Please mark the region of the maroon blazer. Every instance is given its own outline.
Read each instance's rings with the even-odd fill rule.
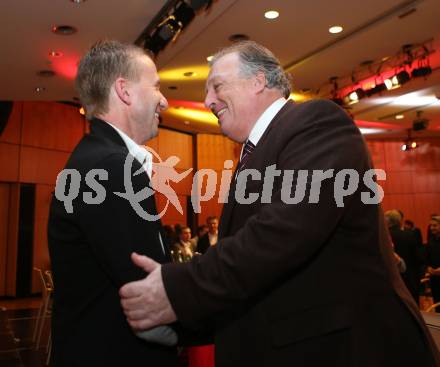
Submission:
[[[228,202],[224,207],[220,222],[218,245],[186,264],[165,264],[162,268],[163,281],[172,306],[181,322],[191,328],[212,327],[215,341],[217,367],[232,366],[339,366],[425,366],[438,365],[438,353],[415,304],[401,280],[396,268],[385,229],[380,204],[363,204],[361,192],[373,193],[363,180],[364,173],[372,167],[367,148],[359,130],[345,112],[330,101],[319,100],[298,104],[288,102],[273,119],[248,161],[246,168],[257,168],[264,176],[265,168],[274,164],[285,174],[275,177],[270,204],[260,199],[248,206],[234,201],[235,182],[231,186]],[[335,205],[335,177],[321,181],[319,200],[309,200],[312,170],[331,170],[335,173],[351,168],[360,174],[358,189],[351,195],[344,197],[344,207]],[[287,204],[282,200],[288,193],[281,183],[288,170],[295,170],[291,177],[293,198],[299,170],[309,170],[305,198],[299,204]],[[262,180],[248,180],[247,192],[261,194],[264,184]]]

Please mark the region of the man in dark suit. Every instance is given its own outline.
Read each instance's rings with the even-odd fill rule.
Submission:
[[[420,245],[415,234],[409,231],[402,230],[402,218],[398,210],[390,210],[384,213],[395,251],[404,261],[407,269],[401,274],[404,282],[417,304],[419,303],[420,270],[422,262],[419,251],[419,247]]]
[[[278,61],[269,50],[253,42],[242,42],[215,54],[207,83],[206,105],[217,115],[223,133],[235,141],[245,143],[237,171],[237,179],[232,182],[228,200],[220,219],[219,242],[202,256],[196,257],[186,264],[158,264],[147,257],[132,255],[133,261],[151,274],[143,280],[125,285],[120,291],[123,307],[131,327],[146,328],[178,319],[189,327],[213,327],[217,367],[234,366],[381,366],[432,366],[438,362],[437,351],[415,304],[398,274],[378,200],[378,187],[366,177],[373,172],[365,143],[358,128],[343,110],[330,101],[313,101],[297,104],[285,100],[290,91],[289,83]],[[246,186],[242,179],[252,175]]]
[[[118,367],[139,365],[139,361],[151,366],[176,366],[176,349],[145,341],[137,337],[128,324],[119,302],[118,290],[124,283],[145,277],[145,273],[131,263],[130,254],[134,251],[150,256],[160,263],[170,261],[170,254],[161,237],[161,224],[156,211],[154,196],[150,195],[138,202],[139,206],[131,207],[135,200],[128,200],[126,184],[131,185],[134,194],[148,186],[151,174],[148,163],[151,155],[141,144],[157,135],[160,112],[167,107],[167,102],[159,89],[159,79],[154,63],[140,48],[111,41],[96,43],[80,62],[76,82],[81,101],[91,122],[90,133],[80,141],[57,180],[55,195],[52,201],[48,229],[49,246],[55,286],[52,326],[53,344],[51,365],[63,367],[112,366]]]
[[[218,218],[215,216],[209,216],[207,219],[208,232],[203,235],[198,241],[197,246],[197,252],[203,254],[205,253],[210,246],[215,246],[218,241]]]

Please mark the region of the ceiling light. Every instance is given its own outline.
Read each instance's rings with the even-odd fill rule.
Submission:
[[[58,26],[53,26],[52,28],[52,32],[58,35],[71,35],[77,32],[77,29],[74,27],[66,25],[62,25]]]
[[[213,55],[208,56],[206,59],[209,63],[210,62],[213,60]]]
[[[51,77],[55,76],[55,72],[51,70],[41,70],[37,72],[37,75],[41,77]]]
[[[36,87],[35,90],[35,92],[40,93],[46,90],[46,88],[44,87]]]
[[[250,38],[250,37],[244,34],[234,34],[228,37],[229,41],[233,42],[237,42],[249,40]]]
[[[335,34],[339,33],[343,31],[343,27],[341,26],[333,26],[329,28],[329,32],[333,34]]]
[[[192,77],[197,76],[197,73],[195,72],[190,71],[188,72],[183,73],[184,76],[187,77]]]
[[[76,4],[80,4],[86,1],[87,0],[69,0],[72,2]]]
[[[404,115],[403,114],[399,114],[395,116],[395,119],[399,120],[404,118]]]
[[[55,58],[59,58],[63,56],[63,53],[59,51],[53,51],[49,52],[49,57]]]
[[[271,11],[266,11],[264,15],[266,17],[264,18],[271,19],[275,19],[279,17],[279,12],[278,12],[274,10],[269,10]]]

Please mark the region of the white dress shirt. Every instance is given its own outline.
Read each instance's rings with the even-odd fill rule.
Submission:
[[[264,111],[255,124],[252,129],[247,140],[248,140],[256,146],[266,130],[270,123],[276,115],[281,109],[287,101],[285,98],[281,97],[275,101]],[[240,160],[243,153],[244,145],[246,144],[243,144],[242,150],[240,156]]]

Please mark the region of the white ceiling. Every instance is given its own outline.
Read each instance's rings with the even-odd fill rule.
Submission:
[[[228,38],[231,34],[242,33],[271,49],[292,75],[295,90],[310,89],[312,97],[330,97],[329,77],[338,76],[340,88],[352,84],[350,76],[355,69],[358,78],[375,72],[364,68],[362,73],[359,64],[367,60],[380,61],[383,57],[396,55],[403,45],[427,42],[435,51],[432,55],[433,74],[427,78],[412,80],[399,89],[385,92],[381,95],[363,99],[349,110],[357,120],[387,124],[397,127],[380,136],[387,137],[404,136],[416,115],[417,110],[423,110],[423,117],[430,119],[429,130],[417,134],[424,136],[440,136],[440,103],[434,97],[440,95],[440,0],[370,0],[366,1],[332,0],[295,1],[291,0],[216,0],[208,12],[200,12],[173,44],[169,44],[158,56],[157,63],[162,79],[163,91],[174,107],[179,106],[181,100],[202,102],[204,97],[204,76],[207,72],[206,57],[229,43]],[[113,38],[132,43],[167,1],[163,0],[90,0],[78,5],[66,0],[2,0],[0,4],[0,21],[2,25],[0,40],[2,55],[0,62],[0,100],[71,100],[75,95],[72,78],[62,74],[73,70],[76,62],[92,43],[101,38]],[[164,124],[181,130],[218,132],[218,126],[187,120],[189,125],[167,113],[164,117]],[[68,24],[78,28],[78,33],[72,36],[56,36],[49,31],[55,24]],[[59,74],[53,78],[42,78],[35,74],[40,69],[53,69]],[[264,12],[271,9],[278,10],[280,17],[271,21],[264,18]],[[52,50],[62,51],[65,57],[49,62],[48,53]],[[337,35],[329,34],[328,28],[336,24],[344,26],[344,31]],[[198,71],[199,78],[181,77],[183,71]],[[177,78],[169,79],[166,73],[178,70]],[[417,10],[402,19],[398,16],[413,8]],[[404,120],[395,120],[394,115],[403,111]],[[37,85],[47,88],[43,93],[35,93]],[[177,90],[169,90],[169,86],[176,86]],[[396,97],[409,94],[405,99]]]

